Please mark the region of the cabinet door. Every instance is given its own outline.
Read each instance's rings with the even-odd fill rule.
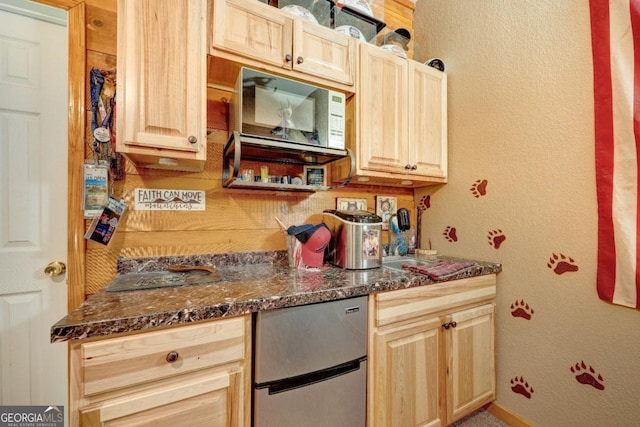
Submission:
[[[410,60],[409,69],[409,142],[409,164],[413,167],[408,173],[424,176],[446,178],[447,174],[447,121],[446,74],[428,66]]]
[[[408,104],[407,100],[408,64],[407,60],[388,53],[375,46],[360,43],[360,64],[357,109],[359,136],[357,144],[359,149],[357,157],[361,169],[382,172],[403,173],[408,160],[407,130],[408,122]]]
[[[449,353],[447,371],[447,399],[448,405],[447,424],[457,420],[495,399],[495,365],[494,342],[494,304],[487,304],[482,306],[458,312],[451,315],[448,321],[455,322],[455,326],[448,329],[445,333]]]
[[[170,427],[183,425],[209,427],[237,426],[242,424],[241,404],[243,396],[236,396],[243,373],[240,371],[232,372],[223,371],[216,374],[209,373],[190,377],[179,382],[168,382],[148,390],[101,402],[94,407],[80,409],[80,425],[86,427],[90,426],[127,427],[147,426],[158,427]]]
[[[439,406],[439,386],[441,371],[439,367],[443,360],[441,349],[441,322],[438,317],[387,330],[374,332],[374,354],[370,359],[370,363],[374,363],[371,372],[373,372],[373,383],[370,387],[370,392],[373,396],[369,403],[372,425],[380,427],[442,426]]]
[[[105,339],[70,343],[69,426],[85,425],[90,426],[111,425],[115,426],[162,425],[186,425],[178,418],[188,412],[189,425],[219,425],[248,426],[250,422],[250,358],[251,316],[247,315]]]
[[[215,0],[213,8],[213,46],[231,53],[280,67],[291,69],[291,60],[286,57],[292,58],[292,19],[271,6],[256,1],[238,0]]]
[[[343,36],[330,29],[316,24],[305,22],[297,19],[294,23],[293,50],[293,69],[311,75],[350,85],[354,84],[354,79],[356,59],[356,39],[349,37]]]
[[[121,152],[128,152],[128,145],[155,149],[160,148],[206,155],[206,90],[206,27],[205,22],[206,0],[198,0],[186,2],[178,0],[157,1],[145,0],[119,0],[118,5],[118,147]]]

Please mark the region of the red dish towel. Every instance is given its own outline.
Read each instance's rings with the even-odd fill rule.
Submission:
[[[408,269],[414,272],[424,274],[435,280],[444,280],[478,265],[473,262],[459,262],[447,260],[438,260],[438,261],[418,266],[403,264],[403,269]]]

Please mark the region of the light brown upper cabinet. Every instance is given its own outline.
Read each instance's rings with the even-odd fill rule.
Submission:
[[[138,166],[183,170],[201,170],[206,158],[206,12],[207,0],[181,1],[118,0],[117,109],[117,151],[124,154]]]
[[[359,70],[357,94],[355,105],[356,135],[349,140],[355,141],[354,151],[357,161],[357,168],[353,182],[367,182],[388,185],[405,185],[411,187],[447,182],[447,155],[446,74],[415,61],[402,58],[369,44],[359,43]]]
[[[354,89],[356,64],[356,41],[322,25],[306,21],[258,1],[236,0],[211,0],[211,14],[210,53],[213,57],[220,58],[280,73],[284,72],[288,76],[353,93]]]

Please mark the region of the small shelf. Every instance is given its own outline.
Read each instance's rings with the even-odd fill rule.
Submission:
[[[281,191],[311,192],[331,190],[332,187],[327,186],[307,185],[286,184],[278,183],[250,182],[243,181],[237,178],[224,187],[230,188],[245,189],[276,190]]]
[[[355,170],[355,159],[350,149],[343,150],[317,146],[285,142],[286,141],[242,135],[238,132],[233,132],[224,148],[223,157],[223,187],[230,188],[239,188],[265,190],[297,191],[308,192],[323,191],[348,185]],[[318,166],[327,164],[346,157],[350,159],[350,172],[346,180],[339,184],[331,186],[306,185],[241,181],[238,177],[241,160],[257,161],[287,165]]]

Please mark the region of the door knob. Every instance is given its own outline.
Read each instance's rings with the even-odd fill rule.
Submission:
[[[60,261],[52,261],[45,267],[44,272],[46,274],[51,277],[63,275],[66,271],[66,265],[64,262]]]

